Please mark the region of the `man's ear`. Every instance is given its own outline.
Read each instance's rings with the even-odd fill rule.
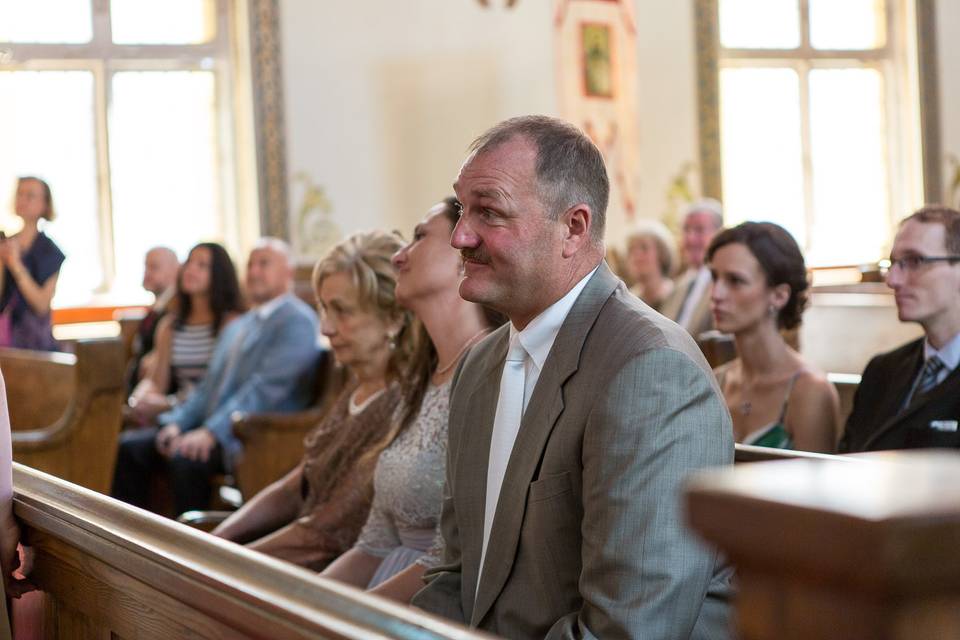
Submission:
[[[589,206],[584,203],[577,203],[561,215],[560,221],[563,226],[563,243],[562,254],[565,259],[571,257],[592,243],[591,232],[593,221],[593,216]]]

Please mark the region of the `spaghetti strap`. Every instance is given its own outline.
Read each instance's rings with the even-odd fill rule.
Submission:
[[[790,396],[796,380],[805,369],[800,369],[792,375],[788,382],[787,388],[780,414],[778,419],[778,423],[783,424],[788,410]]]

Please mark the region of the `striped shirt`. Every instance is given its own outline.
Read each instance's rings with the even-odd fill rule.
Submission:
[[[204,376],[216,342],[212,323],[201,325],[184,325],[179,328],[174,328],[172,336],[171,363],[171,376],[175,383],[178,393],[183,394],[197,384]]]

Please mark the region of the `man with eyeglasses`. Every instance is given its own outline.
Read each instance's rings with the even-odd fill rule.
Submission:
[[[924,337],[886,353],[875,356],[865,368],[839,450],[845,452],[932,447],[960,447],[960,375],[957,368],[960,363],[960,211],[941,206],[929,206],[919,210],[901,222],[891,253],[886,279],[887,285],[893,289],[900,321],[919,323],[924,331]]]

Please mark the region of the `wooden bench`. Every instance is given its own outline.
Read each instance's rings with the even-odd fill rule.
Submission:
[[[121,405],[125,396],[122,346],[119,339],[79,340],[75,354],[39,352],[0,348],[0,364],[6,383],[12,430],[14,460],[103,493],[110,492],[121,420]]]
[[[323,578],[317,574],[268,557],[20,465],[14,465],[15,512],[36,555],[32,579],[42,590],[43,637],[55,638],[138,638],[142,639],[199,638],[233,639],[250,638],[372,638],[481,640],[487,636]]]
[[[686,498],[689,522],[700,535],[720,549],[734,564],[738,572],[737,631],[743,640],[846,640],[850,639],[901,640],[960,637],[960,480],[960,458],[953,452],[908,452],[805,457],[784,462],[763,462],[701,473],[689,481]]]
[[[316,426],[342,389],[346,379],[344,370],[337,365],[331,351],[325,350],[318,360],[314,402],[310,408],[304,411],[291,413],[239,414],[233,419],[233,432],[244,445],[244,451],[237,462],[234,471],[234,481],[244,500],[248,499],[268,485],[283,476],[301,461],[304,452],[303,441],[307,433]]]

